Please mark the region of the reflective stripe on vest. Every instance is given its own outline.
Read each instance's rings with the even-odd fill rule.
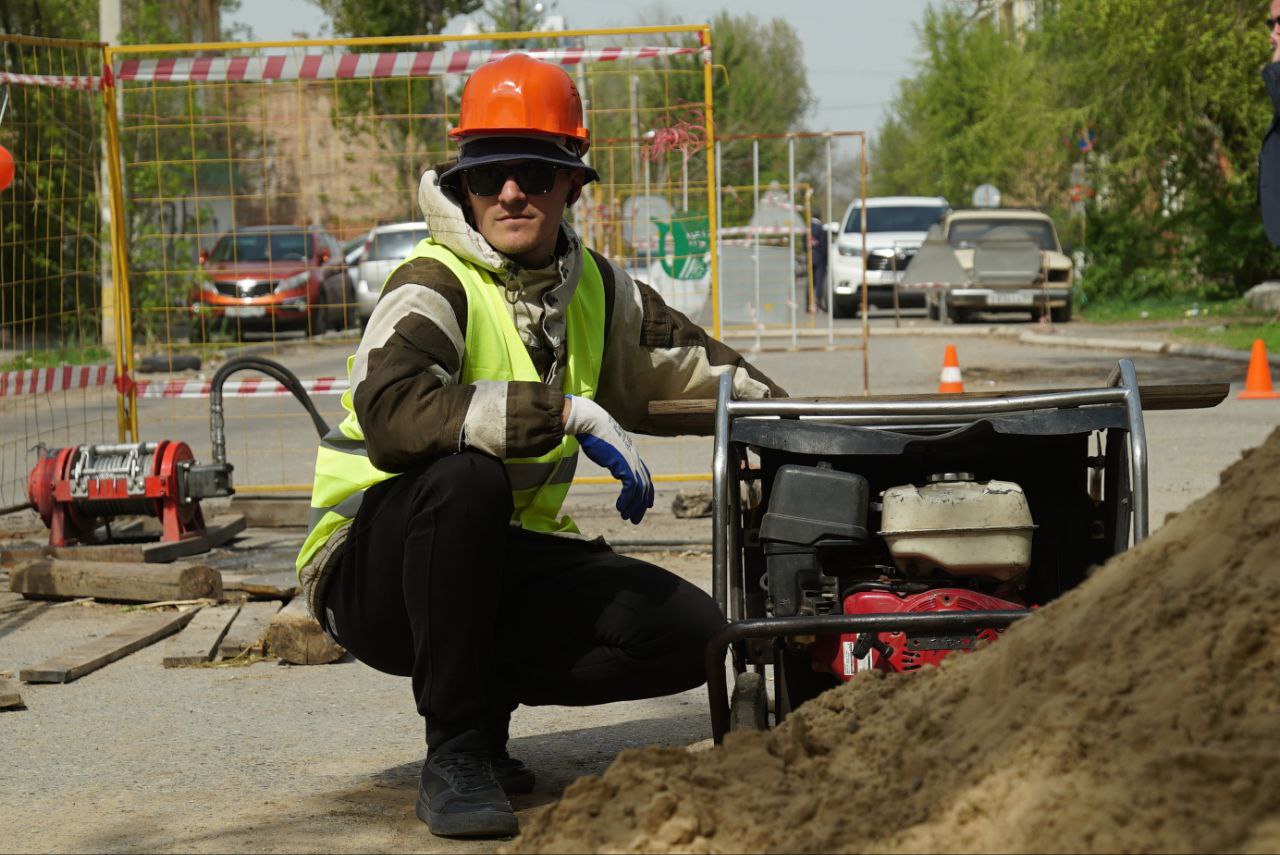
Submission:
[[[475,267],[428,239],[419,243],[404,264],[418,258],[432,258],[446,265],[459,279],[467,295],[467,324],[461,382],[466,385],[482,380],[542,382],[505,304],[504,290],[488,271]],[[352,522],[368,488],[399,473],[384,473],[370,463],[363,433],[355,414],[351,388],[341,398],[347,417],[322,439],[317,455],[308,534],[295,564],[300,570],[330,537]],[[558,516],[576,469],[579,443],[572,437],[565,437],[552,451],[538,457],[504,459],[514,505],[512,523],[531,530],[545,532],[578,532],[569,516]],[[565,393],[594,398],[603,355],[604,319],[604,281],[592,255],[584,250],[581,278],[566,312],[567,330],[566,361],[562,386]],[[356,357],[348,357],[348,378]]]

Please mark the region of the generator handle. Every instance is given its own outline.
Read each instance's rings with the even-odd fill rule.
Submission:
[[[729,441],[730,423],[729,404],[733,397],[732,371],[721,375],[718,382],[714,430],[712,507],[713,525],[712,547],[713,551],[712,584],[713,597],[726,619],[733,619],[729,607],[728,598],[729,550],[728,543],[730,526],[733,522],[730,518],[728,502],[730,489],[729,466]]]
[[[1121,358],[1109,376],[1108,385],[1124,389],[1124,401],[1128,426],[1128,443],[1133,522],[1133,541],[1135,546],[1149,535],[1149,495],[1147,442],[1140,393],[1135,367],[1131,359]]]
[[[241,356],[229,360],[221,365],[212,378],[210,392],[210,427],[214,464],[226,464],[225,434],[222,386],[231,374],[245,370],[254,370],[274,378],[293,394],[308,412],[321,438],[329,432],[329,427],[318,411],[299,379],[287,368],[274,360],[256,356]]]

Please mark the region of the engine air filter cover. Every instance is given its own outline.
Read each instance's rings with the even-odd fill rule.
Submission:
[[[781,543],[807,547],[828,546],[850,546],[866,544],[868,536],[866,525],[869,502],[869,485],[867,479],[859,475],[823,466],[815,467],[787,464],[779,468],[771,492],[767,511],[762,520],[759,539],[766,544]]]

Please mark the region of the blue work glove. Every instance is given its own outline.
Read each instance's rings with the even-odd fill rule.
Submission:
[[[622,517],[638,525],[654,501],[654,490],[650,473],[633,445],[631,438],[603,408],[589,399],[571,395],[565,395],[570,405],[565,424],[565,433],[576,437],[583,451],[590,460],[606,469],[623,484],[616,505]]]

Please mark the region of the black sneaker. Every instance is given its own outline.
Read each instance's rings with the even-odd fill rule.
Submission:
[[[507,795],[527,794],[533,791],[535,784],[535,776],[532,770],[520,760],[512,757],[503,750],[493,758],[492,763],[493,774],[497,783]]]
[[[447,837],[514,837],[518,832],[518,822],[502,789],[496,780],[488,751],[453,752],[438,750],[429,754],[423,768],[416,805],[416,814],[435,835]]]

